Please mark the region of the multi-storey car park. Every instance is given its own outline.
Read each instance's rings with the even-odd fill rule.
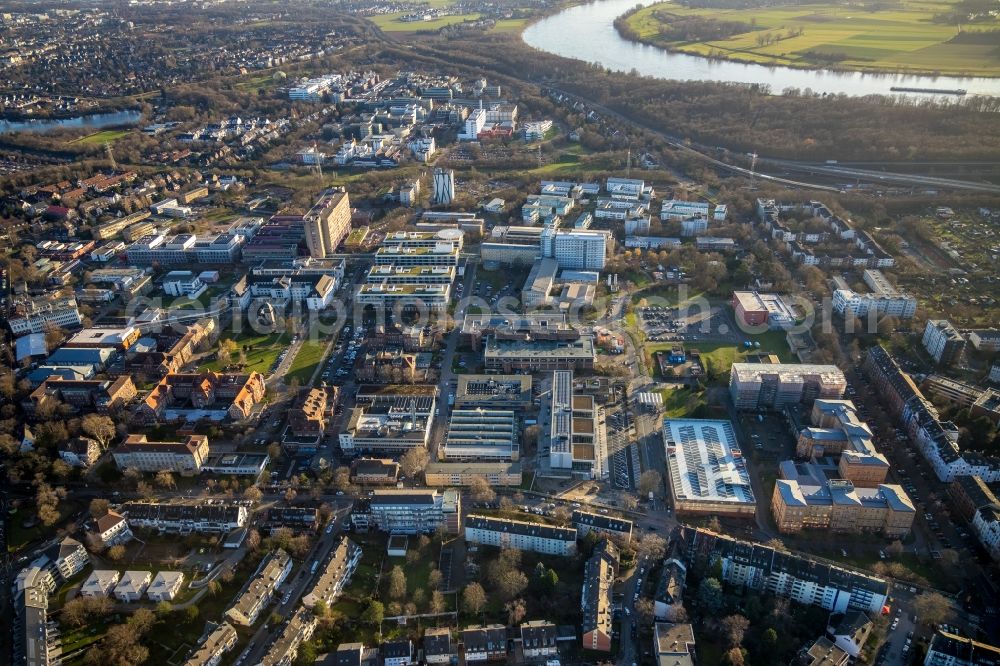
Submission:
[[[677,419],[665,418],[663,422],[663,434],[669,483],[674,505],[678,514],[703,514],[753,517],[757,509],[746,463],[736,439],[732,423],[724,420]]]

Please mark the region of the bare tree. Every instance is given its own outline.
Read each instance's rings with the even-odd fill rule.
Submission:
[[[638,484],[638,490],[643,497],[647,497],[650,493],[654,493],[660,488],[662,481],[662,476],[657,471],[649,469],[643,472],[640,476]]]
[[[519,598],[507,602],[504,607],[508,615],[508,625],[517,625],[523,620],[526,614],[526,606],[524,600]]]
[[[429,462],[429,454],[426,448],[422,446],[418,446],[407,451],[400,459],[400,469],[404,474],[412,479],[420,472],[424,470]]]
[[[471,582],[464,588],[462,596],[462,601],[464,609],[471,614],[478,614],[485,606],[487,601],[484,589],[478,582]]]
[[[948,599],[939,593],[935,592],[926,592],[916,597],[912,605],[914,612],[920,621],[927,625],[933,626],[946,622],[951,619],[954,613],[953,609]]]
[[[396,600],[401,600],[407,595],[407,583],[405,574],[400,566],[396,564],[390,572],[388,588],[387,592],[390,598]]]
[[[477,475],[472,478],[469,485],[470,495],[473,500],[477,502],[493,502],[496,498],[496,493],[490,485],[485,476]]]
[[[738,647],[742,644],[746,632],[749,627],[749,620],[741,614],[734,614],[723,618],[721,622],[724,634],[729,643],[730,647]]]

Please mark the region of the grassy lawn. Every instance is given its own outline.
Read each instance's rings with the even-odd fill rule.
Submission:
[[[481,14],[475,13],[444,16],[428,21],[418,21],[406,22],[399,19],[407,12],[400,12],[370,17],[372,22],[385,32],[413,32],[433,30],[455,24],[478,19]]]
[[[214,286],[206,289],[201,295],[194,299],[189,298],[184,296],[178,297],[169,304],[170,309],[179,309],[190,308],[197,303],[197,307],[208,310],[211,306],[212,300],[223,296],[227,290],[227,287]]]
[[[110,129],[96,132],[73,140],[67,143],[73,144],[86,145],[98,145],[113,142],[128,135],[130,130],[124,129]]]
[[[303,385],[310,381],[317,367],[322,363],[325,350],[328,343],[326,338],[321,339],[304,341],[294,359],[287,375],[287,379],[297,378]]]
[[[660,392],[663,398],[664,404],[664,416],[670,418],[684,418],[688,417],[696,410],[700,407],[706,404],[703,392],[684,388],[679,389],[662,389]]]
[[[833,3],[806,5],[789,4],[735,9],[691,8],[670,2],[657,3],[640,10],[626,21],[638,40],[665,48],[698,55],[727,58],[741,61],[805,67],[825,66],[844,69],[986,75],[1000,75],[1000,60],[995,53],[996,41],[968,38],[968,33],[995,30],[1000,24],[996,17],[963,26],[967,37],[955,40],[957,29],[953,21],[934,21],[935,15],[951,13],[956,5],[942,0],[905,0],[890,7],[869,2],[851,6]],[[708,31],[703,41],[697,27],[690,29],[691,19],[706,19],[718,25],[731,22],[737,24],[728,36],[717,38]]]
[[[245,356],[245,370],[267,374],[281,351],[287,348],[288,337],[286,333],[275,333],[268,335],[260,335],[252,331],[246,331],[234,338],[230,336],[224,336],[228,339],[234,339],[236,343],[242,347],[246,347]],[[224,365],[218,358],[201,364],[203,369],[214,370],[220,370]],[[232,363],[240,362],[238,353],[233,355]]]
[[[527,23],[527,19],[504,19],[496,22],[491,32],[518,32],[522,30]]]

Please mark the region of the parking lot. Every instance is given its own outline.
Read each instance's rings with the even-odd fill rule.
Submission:
[[[621,409],[617,406],[610,406],[605,411],[608,448],[609,468],[610,479],[614,487],[625,490],[633,489],[635,475],[639,468],[637,451],[630,436],[631,420],[626,411]]]
[[[707,309],[696,306],[669,307],[653,306],[638,308],[638,319],[643,331],[650,342],[680,341],[739,342],[739,337],[729,315],[722,306],[713,305]]]

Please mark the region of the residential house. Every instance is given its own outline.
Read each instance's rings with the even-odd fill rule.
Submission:
[[[85,597],[94,597],[101,596],[106,597],[110,595],[119,581],[121,574],[115,570],[97,570],[95,569],[79,588],[79,595]]]
[[[451,641],[451,636],[452,630],[448,627],[441,627],[439,628],[429,628],[424,632],[423,643],[424,661],[428,664],[449,664],[451,660],[453,652]]]
[[[384,666],[409,666],[415,663],[415,658],[412,641],[405,639],[385,642],[382,646],[382,656]]]
[[[102,543],[108,547],[115,545],[127,543],[133,538],[130,526],[125,517],[114,511],[110,511],[94,521],[95,528],[94,533],[99,536]]]
[[[543,620],[533,620],[520,624],[520,641],[525,661],[545,661],[558,655],[557,638],[558,634],[556,624]]]
[[[123,602],[132,603],[138,602],[141,598],[150,584],[152,577],[151,571],[125,571],[114,590],[114,596]]]
[[[99,458],[101,454],[101,448],[99,443],[92,438],[80,436],[72,438],[63,442],[58,445],[58,452],[61,459],[68,464],[74,467],[87,468],[96,462]]]
[[[184,579],[184,573],[177,571],[161,571],[153,578],[152,582],[145,592],[150,601],[172,601],[181,589]]]
[[[508,642],[506,625],[492,624],[479,627],[474,627],[463,630],[461,636],[465,662],[506,661],[508,654]]]

